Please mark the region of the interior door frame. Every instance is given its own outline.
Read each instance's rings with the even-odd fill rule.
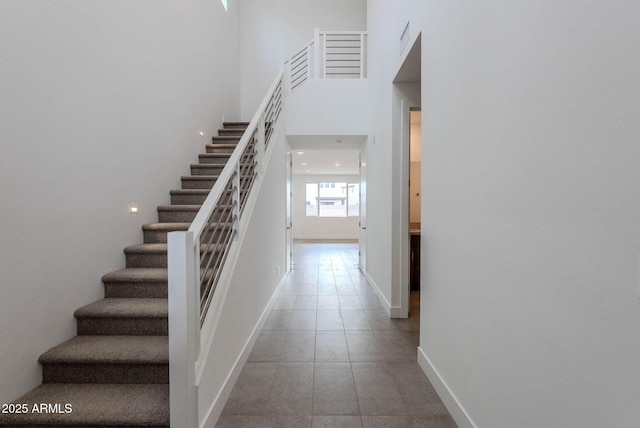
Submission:
[[[366,217],[367,207],[367,144],[366,140],[361,145],[359,157],[359,174],[360,178],[359,193],[359,241],[359,260],[358,264],[361,272],[366,275],[367,271],[367,215]]]
[[[285,274],[291,271],[293,267],[293,248],[292,213],[292,153],[290,149],[287,152],[286,164],[285,207],[285,238],[286,242],[285,247],[286,254],[285,255]]]

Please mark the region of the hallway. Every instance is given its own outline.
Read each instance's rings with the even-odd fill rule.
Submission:
[[[217,424],[218,428],[356,427],[371,428],[455,427],[453,420],[416,362],[416,350],[419,340],[419,299],[412,299],[412,313],[409,319],[389,319],[370,286],[358,269],[358,243],[314,243],[301,241],[294,244],[294,265]]]

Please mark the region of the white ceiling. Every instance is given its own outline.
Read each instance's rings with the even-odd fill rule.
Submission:
[[[359,155],[360,147],[365,140],[366,136],[293,136],[289,135],[288,139],[292,150],[293,173],[306,175],[319,174],[359,174]]]

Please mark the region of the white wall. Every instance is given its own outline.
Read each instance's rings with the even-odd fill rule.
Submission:
[[[287,97],[287,103],[285,111],[285,130],[288,135],[367,135],[371,126],[370,106],[371,102],[371,88],[368,79],[312,79],[300,86]]]
[[[239,47],[237,6],[233,1],[226,13],[219,1],[189,0],[178,3],[166,0],[114,1],[107,2],[6,0],[0,3],[0,142],[0,192],[2,196],[0,252],[0,402],[11,401],[42,381],[37,356],[75,334],[74,309],[104,296],[100,276],[124,265],[123,247],[142,242],[141,224],[156,221],[156,205],[169,203],[169,188],[179,188],[179,177],[189,172],[188,166],[219,126],[223,113],[229,118],[239,117]],[[129,202],[141,205],[139,215],[127,214]],[[201,129],[208,138],[198,137]]]
[[[366,29],[366,0],[240,0],[241,17],[241,109],[243,119],[250,120],[284,61],[305,46],[313,37],[315,27],[325,30],[361,31]]]
[[[292,189],[293,193],[292,202],[292,209],[293,235],[294,239],[322,239],[326,240],[347,239],[358,240],[358,227],[359,217],[316,217],[306,216],[306,183],[333,182],[360,183],[360,179],[358,175],[313,175],[293,174]]]
[[[371,55],[388,56],[388,65],[378,59],[376,77],[388,76],[395,64],[391,44],[409,19],[413,35],[422,30],[423,199],[422,214],[423,245],[420,359],[461,426],[498,427],[566,426],[570,427],[635,426],[640,418],[639,396],[640,312],[639,286],[640,220],[640,145],[636,144],[640,133],[640,90],[637,84],[640,67],[636,41],[640,38],[640,10],[636,1],[599,2],[571,0],[527,2],[486,1],[479,4],[442,1],[407,1],[392,10],[384,0],[368,1]]]

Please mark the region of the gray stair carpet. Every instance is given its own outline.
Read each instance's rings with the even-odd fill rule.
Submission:
[[[43,353],[38,360],[42,367],[43,383],[13,402],[27,407],[28,412],[20,414],[0,414],[0,427],[98,427],[102,428],[131,427],[159,428],[169,426],[169,371],[167,273],[167,233],[174,231],[186,231],[249,123],[243,122],[225,122],[224,126],[205,148],[205,153],[199,156],[199,163],[191,165],[192,175],[181,177],[182,189],[171,190],[171,205],[158,207],[158,223],[142,225],[143,243],[125,248],[126,267],[106,274],[102,277],[105,291],[105,298],[78,309],[73,314],[77,321],[77,336]],[[208,251],[218,251],[215,246]],[[223,211],[230,208],[223,205]]]

